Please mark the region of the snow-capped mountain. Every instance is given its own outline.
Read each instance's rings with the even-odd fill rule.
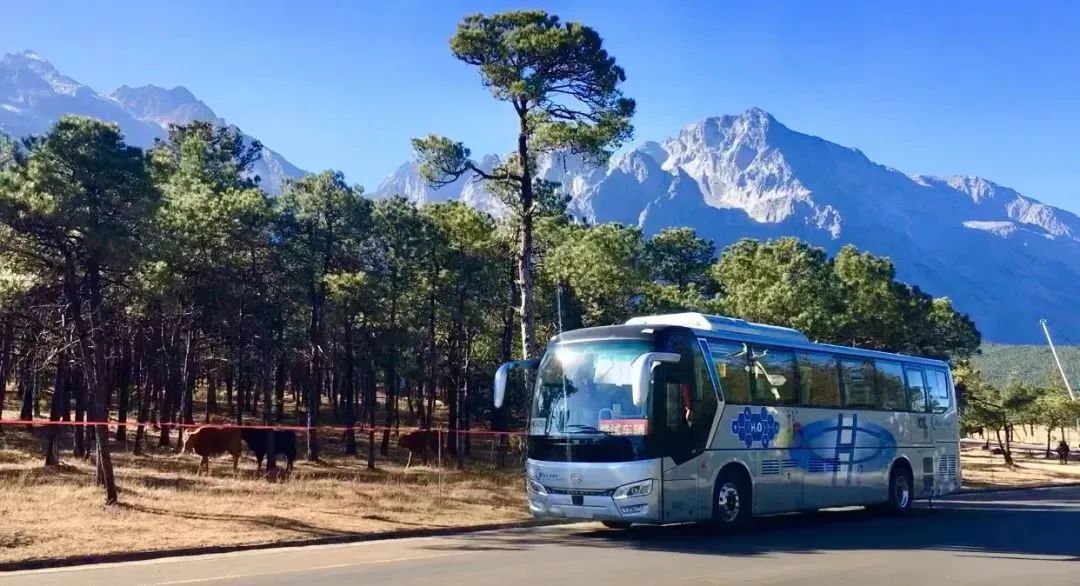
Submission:
[[[103,94],[60,73],[44,58],[30,51],[0,57],[0,131],[16,137],[43,133],[64,114],[80,114],[118,123],[129,143],[143,147],[151,146],[155,138],[165,138],[169,124],[183,124],[198,120],[223,125],[228,123],[183,87],[168,89],[152,86],[134,88],[123,86],[109,94]],[[287,161],[279,154],[264,146],[261,159],[253,170],[261,179],[261,185],[271,193],[278,193],[286,178],[303,176],[304,172]]]
[[[687,126],[675,136],[660,142],[646,142],[634,150],[614,156],[604,168],[590,168],[570,156],[551,156],[541,162],[539,175],[560,185],[571,197],[571,212],[591,222],[617,221],[642,227],[647,235],[673,225],[689,225],[721,247],[744,237],[769,238],[794,235],[834,252],[847,243],[894,259],[900,278],[938,296],[949,296],[960,310],[971,314],[988,341],[1031,342],[1040,340],[1039,318],[1048,318],[1060,332],[1080,330],[1080,218],[982,178],[910,176],[872,161],[859,151],[789,129],[763,110],[753,108],[739,115],[714,117]],[[378,188],[375,195],[401,194],[419,203],[461,198],[480,208],[498,213],[500,206],[478,183],[464,180],[434,191],[418,177],[414,163],[405,163]],[[493,166],[498,159],[489,156],[483,164]]]

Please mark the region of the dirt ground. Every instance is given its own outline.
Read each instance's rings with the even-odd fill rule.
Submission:
[[[234,475],[229,457],[216,459],[210,476],[196,476],[199,457],[156,448],[142,457],[118,450],[115,456],[117,482],[121,490],[119,507],[103,507],[103,490],[96,486],[92,462],[73,458],[67,450],[58,469],[44,468],[36,443],[23,429],[6,429],[0,447],[0,563],[84,555],[219,545],[257,544],[372,533],[409,528],[471,525],[522,519],[527,513],[519,468],[498,470],[471,461],[467,472],[458,472],[450,461],[442,469],[433,464],[403,468],[406,455],[395,450],[391,460],[381,459],[377,471],[368,470],[364,459],[331,456],[319,464],[298,460],[290,478],[268,483],[249,454],[241,459],[239,471]]]
[[[963,445],[961,453],[961,462],[964,487],[976,488],[1001,487],[1016,487],[1046,484],[1057,484],[1080,483],[1080,462],[1073,460],[1067,465],[1059,464],[1057,457],[1046,459],[1044,450],[1013,449],[1015,467],[1006,467],[1003,456],[977,446]]]

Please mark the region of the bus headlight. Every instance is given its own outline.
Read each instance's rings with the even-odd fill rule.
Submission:
[[[653,486],[653,480],[649,479],[621,486],[615,489],[613,496],[614,499],[622,499],[647,496],[651,493]]]
[[[538,495],[547,496],[548,494],[545,487],[538,482],[530,478],[531,479],[527,479],[527,488],[528,492],[534,494]]]

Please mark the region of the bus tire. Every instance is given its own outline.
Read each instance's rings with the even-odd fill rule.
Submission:
[[[914,498],[914,482],[912,473],[906,464],[902,462],[896,462],[890,472],[888,499],[884,507],[887,512],[897,515],[902,515],[910,511]]]
[[[630,528],[633,524],[631,522],[621,521],[601,521],[601,524],[605,527],[611,529],[617,529],[622,530]]]
[[[734,466],[729,466],[721,470],[715,485],[712,502],[712,526],[722,530],[731,530],[744,527],[748,524],[752,515],[752,488],[748,477],[742,469]]]

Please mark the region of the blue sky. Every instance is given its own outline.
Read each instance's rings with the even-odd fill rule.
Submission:
[[[506,105],[493,102],[480,86],[475,70],[452,59],[446,42],[463,14],[536,6],[595,27],[628,74],[626,93],[639,101],[636,139],[661,139],[702,118],[761,106],[792,128],[863,150],[872,159],[910,173],[982,175],[1044,201],[1080,212],[1080,33],[1080,3],[1041,1],[1025,5],[1000,1],[900,2],[532,2],[362,2],[188,1],[180,2],[20,2],[7,4],[0,53],[32,48],[51,60],[62,72],[102,91],[126,84],[185,85],[221,115],[306,169],[338,168],[370,189],[410,155],[408,138],[435,131],[462,140],[477,153],[506,151],[513,143],[513,120]]]

